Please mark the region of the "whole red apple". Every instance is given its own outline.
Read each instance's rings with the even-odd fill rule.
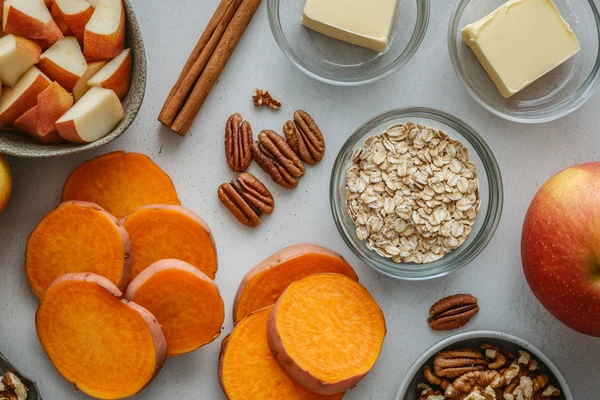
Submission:
[[[535,296],[550,313],[570,328],[585,334],[600,337],[600,161],[573,166],[555,175],[545,183],[534,197],[526,215],[522,233],[521,254],[523,269],[528,283]]]

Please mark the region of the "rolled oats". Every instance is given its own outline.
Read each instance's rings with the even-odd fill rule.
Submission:
[[[479,188],[475,164],[469,160],[468,150],[458,141],[449,137],[442,131],[410,122],[393,126],[381,134],[369,137],[361,148],[356,151],[346,174],[345,196],[347,212],[355,223],[358,238],[365,241],[368,248],[395,262],[426,263],[436,261],[464,243],[471,230],[480,206]]]

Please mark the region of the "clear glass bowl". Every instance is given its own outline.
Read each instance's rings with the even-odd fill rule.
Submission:
[[[462,40],[460,32],[463,27],[479,20],[500,6],[504,2],[497,0],[461,0],[452,15],[448,33],[448,43],[451,60],[456,73],[471,96],[484,107],[496,115],[512,121],[527,123],[538,123],[551,121],[566,115],[583,105],[595,92],[600,82],[600,15],[594,0],[553,1],[562,15],[574,31],[582,48],[577,54],[518,93],[507,99],[503,98],[471,50]]]
[[[267,0],[270,27],[277,43],[286,56],[302,71],[312,77],[330,84],[348,86],[364,84],[378,80],[395,72],[408,62],[420,46],[428,26],[430,7],[429,0],[399,0],[390,42],[386,51],[380,53],[331,38],[306,28],[300,23],[306,0]]]
[[[335,161],[330,180],[330,203],[334,220],[340,234],[354,254],[375,270],[391,277],[406,280],[424,280],[442,277],[460,269],[478,256],[491,239],[500,220],[503,203],[503,190],[501,174],[496,160],[489,147],[477,132],[460,120],[444,112],[422,107],[410,107],[390,111],[375,117],[358,128],[348,139],[342,147]],[[464,244],[437,261],[425,264],[403,263],[396,263],[379,255],[367,247],[365,242],[358,239],[354,222],[346,212],[344,191],[346,172],[356,150],[362,146],[368,137],[385,132],[391,125],[408,122],[418,123],[441,130],[450,137],[459,140],[469,151],[470,160],[476,165],[479,182],[479,190],[481,205],[471,232]]]
[[[562,393],[561,399],[570,400],[574,400],[569,387],[564,377],[548,357],[544,355],[541,351],[526,341],[517,337],[500,332],[492,331],[473,331],[454,335],[443,340],[432,347],[416,360],[404,377],[396,396],[395,400],[417,400],[417,383],[426,382],[423,373],[423,367],[427,364],[432,365],[435,355],[441,351],[468,347],[477,349],[484,343],[491,344],[502,348],[516,355],[520,349],[528,352],[533,358],[537,360],[541,371],[548,376],[551,385],[558,386]]]

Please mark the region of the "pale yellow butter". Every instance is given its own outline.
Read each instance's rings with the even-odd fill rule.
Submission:
[[[385,50],[389,41],[396,10],[397,0],[307,0],[304,9],[301,23],[308,28],[328,36],[353,44],[371,49],[380,52]]]
[[[579,43],[574,33],[562,17],[554,4],[551,0],[510,0],[493,12],[479,21],[466,26],[462,31],[462,37],[472,50],[503,96],[507,98],[515,94],[577,53],[580,49]]]

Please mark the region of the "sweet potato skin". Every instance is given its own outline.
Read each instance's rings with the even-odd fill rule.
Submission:
[[[352,268],[341,255],[327,248],[314,244],[297,244],[285,248],[275,253],[250,270],[243,278],[236,293],[233,306],[233,314],[234,324],[236,324],[246,316],[248,310],[241,310],[241,301],[247,289],[249,282],[271,269],[279,266],[286,261],[303,256],[307,254],[316,254],[337,259],[346,264],[348,266],[344,270],[328,271],[324,267],[316,272],[339,272],[358,282],[360,280]],[[266,301],[254,309],[248,311],[255,311],[264,307],[274,304],[287,286],[295,280],[301,279],[309,274],[301,274],[295,279],[291,279],[283,285],[278,293],[274,293],[274,298]]]
[[[120,280],[115,284],[120,290],[124,290],[128,282],[129,282],[132,262],[131,257],[131,247],[128,233],[119,223],[116,218],[101,207],[94,203],[82,201],[68,201],[60,204],[58,207],[71,204],[96,210],[114,223],[121,236],[123,245],[124,253],[123,273]],[[39,225],[34,230],[29,236],[27,242],[25,259],[26,272],[33,291],[38,298],[42,298],[45,288],[33,287],[36,286],[32,282],[28,265],[28,258],[31,257],[28,250],[33,237]],[[53,212],[55,210],[51,210],[47,215]]]
[[[223,302],[218,288],[211,279],[195,267],[183,261],[174,259],[167,259],[165,260],[160,260],[143,270],[128,286],[124,296],[127,300],[131,301],[133,305],[138,306],[134,301],[137,292],[142,285],[143,285],[156,274],[162,271],[171,270],[171,269],[184,271],[191,274],[200,279],[210,284],[216,291],[222,305]],[[221,328],[224,318],[224,309],[220,324],[213,337],[208,341],[193,349],[189,350],[192,351],[213,341],[221,334]],[[169,354],[168,344],[165,344],[165,351],[168,356],[179,355],[189,351],[170,353]]]
[[[267,328],[269,343],[273,355],[281,367],[298,383],[308,389],[314,392],[326,395],[330,395],[347,391],[356,385],[369,371],[362,374],[355,375],[333,383],[323,382],[301,367],[287,352],[282,339],[277,329],[276,322],[276,315],[279,309],[280,301],[278,301],[269,316]],[[385,325],[384,313],[380,311]],[[324,273],[318,275],[336,275],[334,274]],[[280,298],[283,296],[288,289],[286,289]]]
[[[139,207],[126,217],[120,220],[119,224],[122,226],[126,226],[128,220],[132,218],[135,214],[137,212],[145,210],[169,210],[183,214],[201,226],[209,237],[213,252],[214,252],[215,262],[214,269],[207,271],[202,271],[210,280],[214,279],[218,269],[218,254],[216,244],[210,228],[207,223],[196,214],[187,208],[177,205],[165,205],[162,204],[158,205],[150,205]],[[132,266],[132,271],[129,277],[130,280],[134,279],[141,271],[150,266],[148,265],[141,267],[137,266]],[[190,263],[190,260],[183,259],[183,261]],[[159,260],[152,260],[152,262],[160,261]],[[200,268],[196,266],[199,270]]]
[[[166,341],[160,326],[152,314],[142,307],[132,302],[122,299],[122,293],[119,288],[107,279],[99,275],[91,273],[67,273],[54,280],[48,289],[63,282],[72,281],[93,282],[100,286],[118,299],[126,306],[136,311],[147,323],[154,342],[156,361],[153,375],[138,392],[142,391],[145,387],[149,385],[162,368],[167,357],[167,346]],[[38,307],[36,314],[36,330],[41,343],[41,336],[37,322],[41,307]],[[78,384],[78,382],[72,382],[77,388],[83,391]],[[62,375],[62,371],[56,370]],[[66,376],[62,376],[68,380]]]

